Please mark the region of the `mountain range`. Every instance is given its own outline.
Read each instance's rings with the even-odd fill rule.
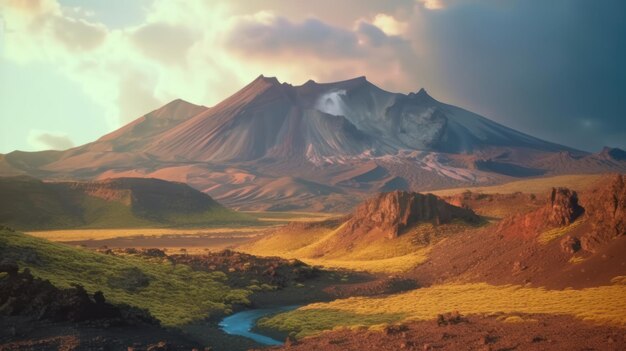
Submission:
[[[0,175],[29,175],[48,180],[100,180],[108,178],[133,177],[157,178],[186,183],[230,207],[252,210],[293,210],[346,211],[369,194],[381,191],[403,190],[418,191],[483,184],[495,184],[518,178],[577,173],[626,172],[626,153],[618,149],[606,148],[599,153],[593,154],[539,139],[504,126],[474,113],[436,100],[423,89],[409,94],[392,93],[379,88],[363,77],[332,83],[317,83],[311,80],[299,86],[279,82],[276,78],[260,76],[242,89],[213,107],[199,106],[177,99],[90,143],[63,151],[13,152],[0,156]]]

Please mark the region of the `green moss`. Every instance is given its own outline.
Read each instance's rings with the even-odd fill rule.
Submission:
[[[0,231],[0,257],[15,260],[20,266],[29,268],[34,275],[51,281],[55,286],[68,287],[72,284],[81,284],[91,293],[99,290],[103,291],[108,301],[115,303],[123,303],[147,309],[165,325],[178,325],[207,317],[212,314],[221,314],[230,309],[232,304],[249,304],[248,296],[252,291],[243,289],[231,289],[226,283],[226,275],[221,272],[194,271],[186,265],[174,265],[164,259],[150,259],[133,256],[112,256],[47,241],[16,232]]]

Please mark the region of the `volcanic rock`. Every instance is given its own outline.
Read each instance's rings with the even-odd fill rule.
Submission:
[[[533,238],[545,231],[554,228],[567,226],[572,223],[582,215],[586,211],[578,204],[578,196],[576,192],[566,188],[553,188],[544,206],[534,211],[524,214],[517,214],[504,219],[499,225],[497,231],[502,234],[507,235],[520,236],[526,238]]]
[[[372,228],[377,228],[389,238],[395,238],[402,234],[405,229],[418,222],[431,222],[436,225],[448,223],[454,219],[461,219],[468,222],[477,222],[480,218],[471,210],[458,207],[451,205],[432,194],[424,194],[401,191],[394,191],[386,193],[382,193],[362,203],[354,212],[352,217],[346,224],[343,231],[356,232],[362,230],[368,230]]]
[[[548,223],[554,226],[563,226],[571,224],[575,220],[584,212],[583,208],[578,203],[578,197],[576,192],[566,188],[553,188],[550,197],[550,206],[544,209],[547,215]]]
[[[28,269],[16,273],[14,265],[5,264],[0,268],[0,273],[5,272],[9,275],[0,280],[0,316],[21,316],[38,320],[49,320],[59,322],[92,322],[97,321],[104,325],[127,325],[146,324],[157,325],[160,323],[146,311],[126,305],[115,306],[106,302],[104,295],[100,292],[96,292],[92,298],[82,286],[76,285],[68,289],[59,289],[46,280],[33,277]]]
[[[616,237],[626,235],[626,176],[617,174],[612,176],[605,186],[599,188],[591,194],[585,203],[586,214],[592,228],[591,232],[587,235],[581,237],[581,244],[583,249],[593,252],[600,246]]]
[[[572,254],[578,252],[581,248],[581,243],[580,239],[568,235],[562,239],[560,243],[561,250],[567,253]]]

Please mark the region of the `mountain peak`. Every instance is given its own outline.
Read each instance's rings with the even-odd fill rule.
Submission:
[[[179,98],[178,99],[173,100],[159,108],[145,115],[147,117],[172,120],[182,120],[187,119],[198,113],[203,111],[207,108],[204,106],[194,104]]]
[[[252,83],[261,83],[273,85],[280,85],[280,83],[276,77],[267,77],[262,74],[258,76]]]
[[[416,93],[409,93],[408,96],[412,98],[416,99],[421,102],[435,102],[436,100],[431,96],[430,96],[424,88],[422,88]]]
[[[605,146],[599,154],[599,155],[609,159],[618,160],[626,160],[626,151],[623,150],[619,148],[613,148],[611,147]]]
[[[167,103],[161,107],[156,110],[167,109],[188,108],[200,107],[198,106],[200,105],[196,105],[180,98],[177,98]]]

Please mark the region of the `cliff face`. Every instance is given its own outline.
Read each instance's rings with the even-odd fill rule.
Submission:
[[[435,195],[401,191],[382,193],[358,206],[350,220],[345,225],[343,231],[355,232],[366,231],[377,228],[389,238],[395,238],[402,234],[405,229],[419,222],[431,222],[437,225],[449,222],[456,219],[472,222],[478,221],[478,217],[473,211],[451,205],[442,200]]]
[[[578,196],[576,192],[566,188],[553,188],[549,200],[549,204],[541,210],[540,217],[544,217],[547,224],[551,226],[563,226],[568,225],[575,221],[579,216],[583,214],[584,210],[578,203]]]
[[[506,236],[520,236],[527,239],[535,238],[545,231],[557,228],[563,228],[578,220],[583,221],[582,225],[576,230],[563,239],[562,244],[565,251],[577,252],[580,248],[589,252],[595,252],[601,247],[617,237],[626,235],[626,175],[615,174],[604,178],[598,187],[591,191],[583,194],[581,200],[575,191],[565,188],[553,188],[543,207],[529,213],[511,216],[503,220],[498,227],[498,232]]]
[[[526,238],[534,238],[544,231],[555,228],[567,226],[579,218],[586,211],[579,204],[577,193],[567,188],[553,188],[547,199],[546,204],[542,207],[529,213],[510,216],[502,221],[499,225],[497,231],[503,235],[520,236]]]
[[[585,202],[586,215],[591,226],[591,231],[586,235],[581,238],[581,244],[583,248],[588,251],[594,251],[603,244],[608,242],[617,237],[626,235],[626,176],[617,174],[610,177],[604,185],[593,191]]]

